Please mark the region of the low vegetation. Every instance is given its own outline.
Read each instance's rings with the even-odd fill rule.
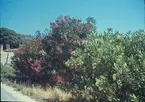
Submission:
[[[26,43],[22,48],[16,51],[12,60],[12,64],[15,71],[13,80],[16,80],[17,83],[22,83],[29,87],[20,88],[25,94],[34,95],[38,98],[39,96],[44,99],[48,101],[53,99],[57,101],[88,102],[141,102],[145,101],[145,30],[140,30],[133,32],[129,32],[125,34],[121,33],[110,28],[103,33],[99,34],[96,30],[96,23],[94,19],[90,17],[86,19],[86,22],[83,22],[79,19],[72,18],[68,16],[63,17],[58,17],[55,22],[51,22],[50,25],[51,26],[50,31],[47,35],[43,36]]]
[[[17,81],[15,77],[16,77],[15,74],[15,70],[9,65],[2,65],[1,63],[1,82],[8,85],[13,87],[16,91],[20,91],[24,94],[29,96],[35,99],[40,102],[49,102],[49,100],[55,100],[53,99],[64,102],[66,101],[70,101],[69,100],[74,97],[72,96],[71,92],[67,92],[57,87],[51,88],[53,87],[48,86],[44,89],[45,88],[40,85],[34,85],[34,84],[30,86],[22,82]]]

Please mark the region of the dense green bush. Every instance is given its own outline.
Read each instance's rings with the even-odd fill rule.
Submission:
[[[22,45],[23,41],[21,34],[16,33],[15,31],[7,28],[0,28],[0,36],[1,34],[0,39],[0,44],[1,44],[5,45],[3,46],[5,50],[6,48],[6,44],[10,44],[10,47],[13,48],[18,48],[21,43]]]
[[[145,101],[145,33],[143,30],[139,30],[139,31],[131,33],[124,35],[118,32],[112,33],[114,32],[105,32],[104,34],[96,36],[92,36],[88,37],[84,44],[85,48],[78,48],[74,51],[72,53],[70,60],[66,62],[67,67],[68,66],[72,66],[75,70],[78,70],[79,74],[76,74],[74,79],[73,82],[77,85],[80,90],[82,89],[89,93],[90,95],[89,94],[90,99],[93,99],[100,102],[113,101],[117,102],[121,101],[122,102],[129,101],[138,100],[138,102],[143,101]]]

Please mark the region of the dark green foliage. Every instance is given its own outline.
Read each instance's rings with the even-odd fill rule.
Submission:
[[[19,44],[21,44],[21,36],[14,31],[7,28],[0,28],[0,44],[4,44],[4,48],[5,48],[5,44],[10,44],[11,46],[11,48],[15,48],[19,47]]]

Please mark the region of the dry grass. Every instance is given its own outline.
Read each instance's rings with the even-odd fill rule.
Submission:
[[[55,88],[48,87],[46,90],[42,89],[40,86],[32,87],[34,88],[28,87],[24,86],[26,87],[22,87],[22,89],[20,91],[25,94],[39,99],[58,99],[60,101],[66,101],[64,102],[69,101],[70,98],[72,98],[72,94],[70,92],[66,92],[60,89],[55,87]]]
[[[24,84],[19,84],[15,82],[7,81],[3,82],[6,83],[6,84],[11,86],[18,91],[20,91],[24,94],[28,96],[30,96],[37,99],[37,100],[48,99],[58,99],[60,101],[69,101],[70,98],[72,98],[72,94],[70,92],[66,92],[62,90],[61,89],[56,87],[52,88],[51,87],[47,87],[45,91],[41,86],[37,86],[29,87]],[[4,58],[7,56],[7,52],[1,52],[1,57]],[[12,56],[13,56],[13,52],[9,52],[9,55]]]
[[[4,52],[4,51],[1,51],[0,56],[1,57],[1,62],[2,64],[5,64],[7,58],[7,55],[8,55],[8,62],[10,64],[11,63],[11,59],[14,56],[14,53],[13,52]],[[9,54],[9,55],[8,55]]]
[[[70,98],[72,98],[72,94],[68,92],[66,92],[58,88],[55,88],[51,89],[53,88],[48,88],[47,90],[47,94],[46,92],[48,98],[51,99],[53,97],[55,99],[59,99],[61,101],[69,101]]]
[[[73,96],[70,92],[65,92],[65,91],[61,89],[56,87],[52,88],[51,87],[47,87],[45,91],[41,86],[32,86],[34,87],[27,86],[24,84],[19,84],[15,81],[16,82],[12,82],[8,80],[7,80],[3,82],[9,86],[13,87],[16,91],[20,91],[21,92],[25,95],[30,96],[30,97],[35,99],[39,102],[44,102],[44,100],[48,100],[49,99],[53,100],[53,99],[55,100],[56,99],[63,102],[69,102],[70,99],[74,97]]]

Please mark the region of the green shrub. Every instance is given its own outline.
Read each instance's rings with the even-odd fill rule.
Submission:
[[[73,82],[78,86],[78,89],[82,89],[89,93],[90,95],[90,99],[93,99],[97,101],[103,102],[110,101],[110,102],[115,101],[131,101],[132,97],[132,95],[136,97],[137,99],[135,100],[144,101],[145,99],[145,63],[145,32],[142,30],[135,32],[125,35],[118,33],[120,32],[113,33],[109,33],[109,32],[102,35],[96,36],[91,36],[86,40],[84,45],[84,49],[78,48],[74,51],[72,53],[70,60],[66,62],[67,67],[68,66],[72,66],[75,70],[77,70],[79,74],[75,73],[75,77]]]

